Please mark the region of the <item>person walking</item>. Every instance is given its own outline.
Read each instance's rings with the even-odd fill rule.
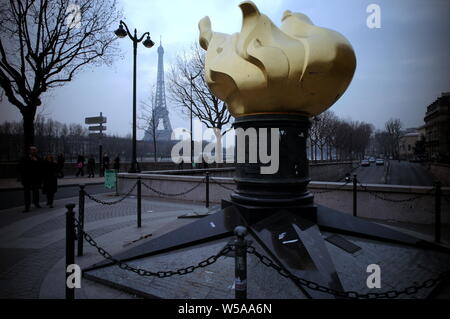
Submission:
[[[28,154],[21,159],[19,163],[19,167],[21,182],[23,186],[24,192],[24,198],[25,210],[22,212],[30,212],[31,200],[36,208],[41,208],[39,201],[39,189],[41,185],[42,181],[42,164],[41,160],[38,156],[38,150],[35,146],[31,146],[28,151]]]
[[[93,155],[90,155],[88,159],[87,167],[88,173],[88,178],[94,178],[95,176],[95,157],[94,159]]]
[[[117,173],[120,169],[120,158],[118,154],[114,160],[113,165],[113,169],[117,171]]]
[[[65,158],[63,154],[61,153],[60,153],[57,158],[57,164],[58,174],[58,178],[64,178],[64,170]]]
[[[43,180],[42,193],[46,195],[47,201],[47,207],[53,208],[54,195],[57,191],[57,186],[58,168],[57,163],[55,163],[52,155],[47,155],[43,164]]]
[[[109,169],[110,160],[108,155],[105,153],[104,157],[103,155],[103,161],[102,159],[103,163],[102,163],[103,165],[103,175],[104,175],[106,170]]]
[[[76,176],[77,178],[80,174],[83,178],[84,174],[84,171],[85,159],[83,155],[78,155],[76,166],[78,170],[77,171]]]

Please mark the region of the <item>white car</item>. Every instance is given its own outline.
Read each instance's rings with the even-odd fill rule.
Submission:
[[[379,166],[383,166],[384,164],[384,160],[382,159],[377,159],[376,161],[376,165]]]

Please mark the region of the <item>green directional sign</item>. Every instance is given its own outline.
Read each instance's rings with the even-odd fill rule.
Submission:
[[[105,176],[104,174],[105,180],[104,182],[105,188],[112,189],[116,187],[117,174],[116,170],[112,169],[108,169],[106,170],[105,171]]]

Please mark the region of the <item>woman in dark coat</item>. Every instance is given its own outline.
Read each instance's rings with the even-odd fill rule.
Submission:
[[[43,194],[46,194],[47,200],[47,206],[53,208],[54,196],[57,191],[57,186],[58,168],[57,164],[53,161],[53,156],[48,155],[43,163],[43,186],[42,188]]]

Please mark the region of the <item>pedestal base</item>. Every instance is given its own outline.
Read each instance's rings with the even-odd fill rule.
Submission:
[[[411,278],[427,278],[431,274],[420,267],[413,264],[419,258],[428,260],[432,254],[433,261],[443,250],[446,260],[441,263],[447,266],[450,260],[447,250],[386,227],[318,205],[314,213],[307,215],[292,208],[280,208],[271,212],[238,205],[224,200],[222,209],[215,213],[157,238],[150,240],[116,255],[114,258],[127,262],[136,262],[154,256],[173,252],[177,254],[184,249],[230,237],[232,239],[234,227],[245,224],[249,231],[248,238],[258,243],[262,249],[261,253],[266,254],[280,266],[297,276],[337,290],[344,290],[352,286],[359,275],[343,274],[336,269],[350,268],[349,259],[343,257],[351,254],[337,243],[332,252],[324,234],[340,234],[351,235],[355,238],[365,238],[372,243],[363,246],[352,255],[364,263],[358,271],[364,274],[369,263],[387,264],[390,268],[382,271],[391,273],[392,280],[399,280],[403,285],[396,288],[401,289],[412,284]],[[335,298],[334,296],[305,287],[293,282],[299,290],[299,297],[314,298]],[[103,261],[82,271],[86,276],[95,279],[97,270],[115,266],[111,261]],[[409,255],[396,256],[388,251],[396,247],[406,247]],[[386,287],[395,287],[395,283],[384,280]],[[174,270],[172,269],[155,269],[151,263],[147,268],[154,270]],[[186,265],[196,264],[199,260],[186,261]],[[423,296],[428,296],[433,290],[428,288]],[[444,270],[441,264],[433,273]],[[373,254],[381,252],[386,251],[386,256]],[[411,273],[405,273],[404,269],[411,269]],[[274,271],[272,276],[281,276]],[[112,286],[115,281],[110,279]],[[361,286],[366,283],[356,283]],[[123,274],[121,278],[123,287]]]

